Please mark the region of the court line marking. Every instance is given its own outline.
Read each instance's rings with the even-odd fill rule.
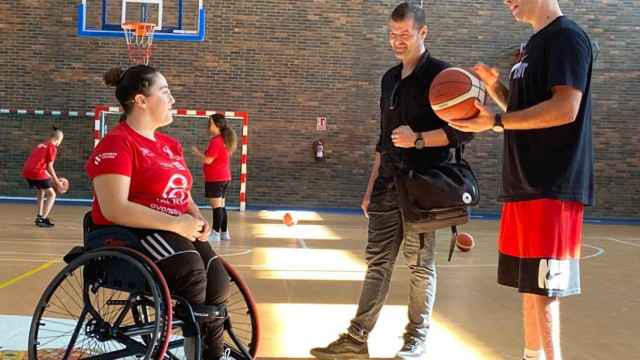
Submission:
[[[82,245],[81,244],[81,242],[75,241],[66,241],[62,239],[58,239],[47,237],[49,238],[35,237],[29,237],[30,242],[31,241],[38,241],[38,245],[44,244],[49,245],[53,245],[68,246],[68,244]],[[15,245],[18,244],[15,239],[11,240],[0,240],[0,243],[11,244]]]
[[[596,250],[596,253],[582,257],[581,256],[581,260],[587,259],[599,256],[604,254],[605,253],[604,249],[603,249],[599,247],[587,244],[583,244],[582,246],[592,248]]]
[[[14,252],[8,251],[10,252],[0,251],[0,255],[20,255],[22,254],[40,256],[60,256],[65,254],[61,254],[55,253],[56,254],[48,253],[41,253],[25,251],[21,252]]]
[[[245,255],[249,254],[253,251],[251,250],[246,250],[244,251],[232,253],[219,253],[218,255],[222,257],[229,257]]]
[[[55,263],[56,263],[56,260],[51,260],[33,269],[26,272],[6,281],[0,283],[0,289],[2,289],[14,284],[39,272],[46,269]]]
[[[603,239],[612,241],[635,247],[640,247],[640,244],[638,244],[622,240],[611,237],[604,237]]]
[[[234,268],[248,268],[257,271],[289,272],[319,272],[342,273],[366,273],[366,269],[364,270],[336,270],[314,269],[293,269],[271,268],[264,265],[238,264],[233,264]],[[497,267],[497,263],[495,264],[447,264],[437,265],[438,268],[450,268],[448,267],[468,268],[485,267],[489,268],[493,267]],[[401,265],[397,265],[394,267],[394,271],[405,269],[405,270],[409,270],[408,267]]]
[[[43,259],[35,259],[25,258],[21,259],[15,258],[0,258],[0,261],[4,261],[21,262],[29,262],[42,263],[43,261]],[[59,260],[51,260],[55,263],[63,263],[65,262],[61,259]]]

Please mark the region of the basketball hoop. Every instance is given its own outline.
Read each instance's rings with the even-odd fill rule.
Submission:
[[[155,24],[151,23],[133,22],[128,22],[121,25],[124,32],[128,50],[129,59],[131,63],[148,65],[152,52],[152,47]]]

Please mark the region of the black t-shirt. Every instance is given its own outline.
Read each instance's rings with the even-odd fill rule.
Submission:
[[[503,189],[500,199],[504,201],[516,201],[549,198],[582,202],[586,205],[592,205],[594,200],[594,182],[590,85],[592,69],[592,49],[590,40],[586,34],[577,24],[562,15],[532,36],[521,53],[519,61],[511,68],[508,108],[509,112],[526,109],[552,98],[552,87],[563,84],[582,91],[582,98],[577,116],[574,122],[565,125],[543,129],[527,130],[506,130],[504,140]]]
[[[450,66],[445,62],[430,56],[426,50],[412,73],[403,79],[401,78],[402,64],[393,67],[384,74],[382,81],[380,104],[381,108],[381,121],[380,136],[375,150],[381,154],[381,162],[377,184],[391,182],[400,169],[409,169],[420,172],[450,160],[451,156],[449,147],[454,146],[461,142],[466,142],[471,139],[472,135],[460,132],[450,127],[433,112],[428,100],[428,93],[430,85],[437,74]],[[391,137],[392,130],[402,125],[408,125],[416,132],[424,132],[442,128],[447,133],[450,143],[448,147],[426,147],[420,150],[413,148],[404,149],[395,147],[392,142]]]

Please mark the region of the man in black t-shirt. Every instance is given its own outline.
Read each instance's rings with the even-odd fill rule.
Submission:
[[[483,64],[476,65],[474,70],[486,85],[491,97],[506,113],[494,114],[478,103],[480,113],[476,118],[452,122],[452,126],[462,131],[479,132],[491,129],[504,133],[504,150],[502,192],[500,198],[504,202],[500,228],[498,283],[517,288],[523,295],[523,313],[525,345],[525,359],[561,359],[559,320],[559,297],[580,293],[579,263],[582,234],[583,207],[594,204],[593,156],[590,91],[592,63],[592,45],[585,32],[574,22],[563,16],[556,0],[525,1],[519,0],[505,0],[516,20],[530,24],[535,32],[523,48],[510,72],[508,90],[500,83],[498,71]]]
[[[366,252],[367,269],[356,313],[346,333],[327,346],[311,349],[311,355],[321,359],[356,359],[369,357],[367,342],[369,334],[374,327],[387,296],[396,258],[401,250],[409,269],[409,286],[408,323],[405,328],[403,347],[396,354],[396,359],[423,359],[427,354],[427,342],[432,310],[436,294],[435,230],[421,234],[405,225],[397,200],[398,196],[394,180],[399,171],[406,169],[422,172],[451,160],[450,148],[470,140],[471,135],[453,129],[437,116],[428,104],[428,89],[435,76],[450,65],[430,55],[424,43],[427,33],[424,9],[404,2],[396,7],[389,20],[389,40],[395,56],[402,62],[387,71],[382,78],[380,105],[381,115],[380,136],[377,143],[375,158],[367,189],[361,205],[365,215],[369,218]]]

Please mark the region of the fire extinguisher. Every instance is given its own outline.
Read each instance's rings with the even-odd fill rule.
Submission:
[[[314,157],[316,161],[320,161],[324,159],[324,146],[322,140],[317,140],[313,142],[313,149]]]

